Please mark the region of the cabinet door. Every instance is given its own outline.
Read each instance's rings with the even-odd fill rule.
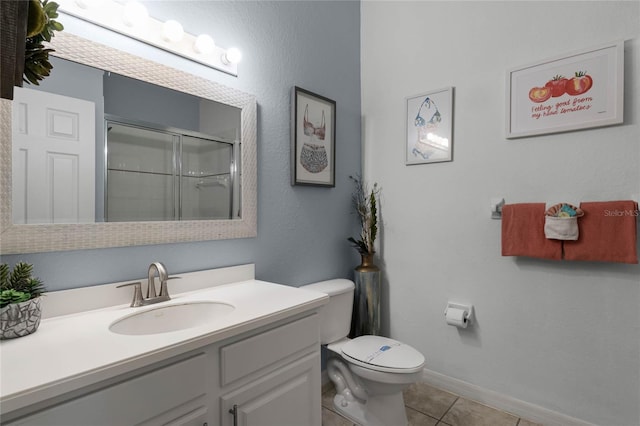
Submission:
[[[168,424],[176,425],[202,426],[206,421],[207,410],[206,401],[206,389],[204,374],[206,370],[206,356],[201,354],[194,357],[151,372],[44,410],[9,425],[53,426],[89,426],[140,425],[155,426]]]
[[[321,407],[320,356],[317,351],[302,358],[286,367],[271,373],[254,382],[221,397],[221,426],[321,426]]]

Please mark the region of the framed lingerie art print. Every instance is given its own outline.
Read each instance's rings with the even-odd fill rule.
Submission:
[[[424,93],[406,98],[406,115],[405,164],[409,165],[452,161],[453,131],[453,87],[445,88]]]
[[[336,102],[327,98],[296,86],[293,88],[292,95],[291,121],[292,125],[291,148],[291,185],[307,185],[331,187],[335,187],[335,166]]]

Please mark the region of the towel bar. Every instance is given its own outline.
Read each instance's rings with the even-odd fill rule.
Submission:
[[[505,204],[506,202],[504,198],[492,198],[491,201],[491,218],[493,219],[500,220],[502,217],[502,208]]]

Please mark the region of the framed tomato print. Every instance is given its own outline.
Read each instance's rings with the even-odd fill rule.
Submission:
[[[623,41],[601,47],[587,50],[512,69],[507,73],[506,138],[516,138],[619,124],[623,122],[624,68],[624,44]]]

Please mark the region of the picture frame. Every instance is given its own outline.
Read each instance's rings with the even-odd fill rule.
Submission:
[[[441,162],[448,162],[453,160],[453,86],[427,92],[405,98],[406,116],[405,124],[406,128],[405,149],[405,165],[411,165]]]
[[[336,101],[295,86],[292,91],[291,124],[291,184],[331,187],[335,187]]]
[[[620,41],[599,47],[563,55],[540,62],[508,70],[506,80],[506,138],[510,139],[578,130],[619,124],[623,123],[624,71],[624,42]]]

